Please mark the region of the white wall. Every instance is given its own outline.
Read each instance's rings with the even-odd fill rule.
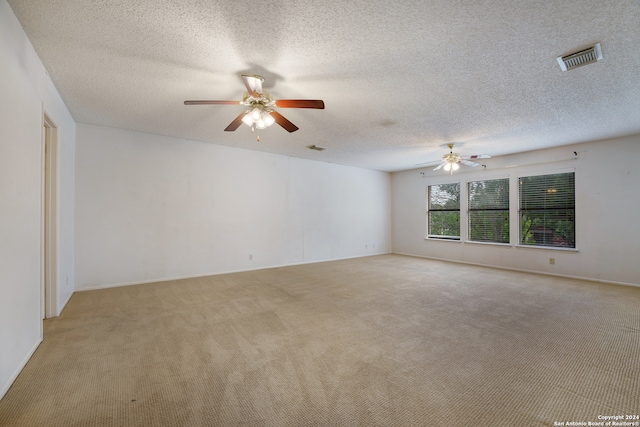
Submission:
[[[42,339],[41,303],[43,198],[42,193],[43,172],[42,133],[44,112],[52,119],[57,127],[58,151],[58,237],[57,248],[58,258],[57,273],[58,291],[56,297],[58,314],[72,294],[74,285],[73,228],[74,203],[73,194],[75,124],[15,16],[5,0],[0,0],[0,105],[0,399],[5,393]]]
[[[78,123],[76,155],[76,289],[81,289],[227,272],[384,253],[390,251],[390,177],[387,173],[179,139]]]
[[[486,168],[462,168],[452,176],[440,171],[434,172],[430,168],[394,173],[392,177],[392,252],[463,262],[628,284],[640,285],[640,269],[637,264],[640,253],[640,229],[638,217],[640,210],[640,135],[635,136],[581,144],[485,160]],[[464,242],[466,212],[461,211],[462,242],[426,240],[426,197],[428,185],[450,182],[461,182],[461,187],[471,180],[498,178],[511,177],[511,246],[504,246]],[[576,176],[576,251],[516,247],[518,239],[517,212],[517,177],[528,174],[553,173],[574,169]],[[578,160],[565,160],[573,157],[574,150],[578,153]],[[549,265],[549,258],[555,258],[555,265]],[[422,177],[418,172],[424,172],[427,177]]]

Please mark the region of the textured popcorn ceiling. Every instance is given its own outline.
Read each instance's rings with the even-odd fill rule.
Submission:
[[[535,1],[491,0],[351,1],[323,0],[292,1],[138,0],[8,0],[76,121],[388,171],[410,169],[423,162],[436,161],[448,150],[443,144],[456,141],[460,155],[487,153],[494,156],[592,140],[640,133],[640,2],[636,0],[557,0]],[[244,124],[234,133],[222,131],[242,110],[236,106],[184,106],[184,99],[241,99],[245,89],[239,75],[246,73],[264,75],[264,88],[276,98],[324,99],[326,110],[280,109],[281,113],[301,128],[291,135],[276,125],[260,132],[260,143]],[[562,73],[555,57],[601,42],[604,59],[600,62]],[[320,152],[307,149],[311,144],[326,148]]]

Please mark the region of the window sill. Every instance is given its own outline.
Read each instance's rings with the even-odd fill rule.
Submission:
[[[465,241],[465,243],[481,245],[500,246],[507,247],[511,247],[513,246],[509,243],[493,242],[472,241],[467,240],[469,241]]]
[[[517,248],[532,249],[540,250],[563,251],[563,252],[576,253],[580,251],[576,248],[572,248],[558,247],[546,246],[524,245],[518,245],[520,244],[514,246]]]
[[[459,239],[453,239],[441,238],[425,236],[424,240],[433,241],[444,242],[448,242],[461,243],[461,240]]]

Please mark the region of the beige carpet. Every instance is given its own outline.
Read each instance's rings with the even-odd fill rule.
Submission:
[[[0,404],[0,426],[503,426],[553,426],[555,422],[598,422],[600,416],[640,413],[640,289],[490,269],[395,255],[364,258],[76,293],[60,317],[45,322],[45,339]]]

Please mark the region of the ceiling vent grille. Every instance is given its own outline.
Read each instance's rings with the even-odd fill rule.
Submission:
[[[600,43],[578,52],[556,58],[563,72],[569,70],[585,65],[599,61],[602,59],[602,55]]]

